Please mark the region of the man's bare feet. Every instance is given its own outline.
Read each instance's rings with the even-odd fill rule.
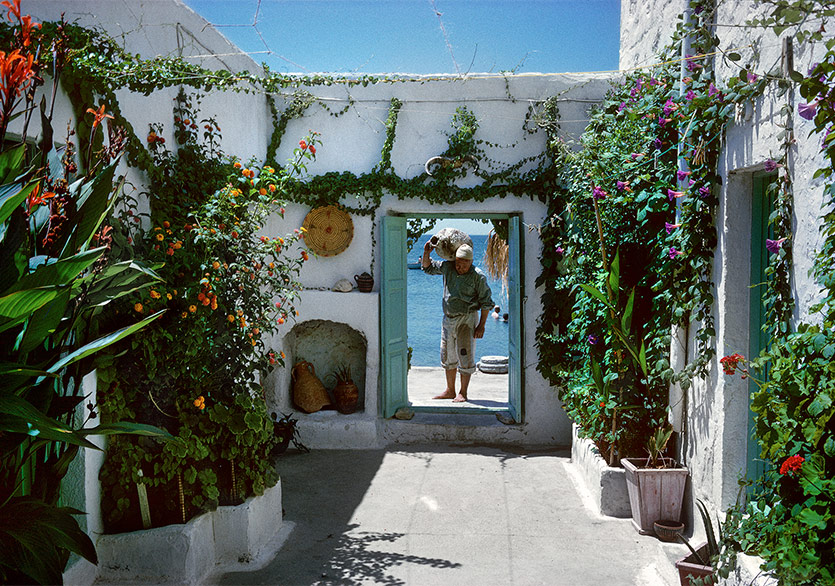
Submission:
[[[462,394],[463,393],[458,393],[456,397],[453,400],[453,402],[466,402],[467,400],[467,396]]]
[[[444,393],[433,397],[433,399],[456,399],[456,395],[455,391],[447,389]]]

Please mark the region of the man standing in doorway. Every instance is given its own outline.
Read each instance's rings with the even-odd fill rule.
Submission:
[[[494,306],[491,290],[483,272],[473,266],[473,251],[471,246],[464,244],[457,249],[454,261],[430,261],[430,254],[433,247],[430,241],[424,247],[421,265],[425,273],[443,275],[444,290],[443,295],[443,322],[440,352],[442,365],[445,370],[446,388],[444,392],[433,399],[453,399],[453,402],[466,402],[470,377],[475,370],[475,339],[483,338],[487,316]],[[456,395],[456,369],[460,374],[460,390]]]

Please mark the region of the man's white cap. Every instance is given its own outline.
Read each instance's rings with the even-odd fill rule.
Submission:
[[[472,247],[466,244],[462,244],[464,245],[459,246],[455,253],[456,258],[468,260],[473,260],[473,251]]]

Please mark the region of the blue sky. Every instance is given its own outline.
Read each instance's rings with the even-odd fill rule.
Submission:
[[[376,73],[494,73],[502,71],[555,73],[610,70],[618,67],[620,0],[259,0],[185,0],[189,6],[213,24],[230,40],[252,56],[256,62],[266,62],[274,71],[299,73],[316,72],[371,74]],[[257,26],[227,26],[252,24],[257,11]]]

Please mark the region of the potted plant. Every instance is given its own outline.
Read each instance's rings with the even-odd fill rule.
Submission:
[[[678,466],[674,459],[663,457],[663,453],[672,434],[672,428],[665,430],[662,426],[650,439],[647,446],[648,458],[622,458],[621,463],[624,469],[632,513],[632,525],[642,534],[654,534],[654,523],[659,520],[679,521],[687,477],[689,473],[686,468]]]
[[[358,387],[354,383],[352,379],[350,365],[342,363],[327,377],[334,379],[336,383],[332,391],[335,399],[337,409],[340,413],[347,414],[353,413],[357,407],[359,395]]]
[[[704,525],[706,533],[706,541],[695,548],[683,536],[679,536],[679,540],[687,546],[691,553],[675,563],[679,573],[681,586],[693,586],[699,584],[710,584],[715,583],[718,563],[721,551],[720,547],[723,540],[721,525],[718,525],[719,539],[717,540],[710,517],[703,501],[697,499],[697,507]]]
[[[283,454],[289,446],[291,440],[295,447],[301,451],[309,453],[309,449],[301,443],[297,424],[298,420],[290,415],[282,413],[282,417],[279,419],[274,411],[271,415],[273,422],[273,427],[277,442],[273,449],[273,456]]]

